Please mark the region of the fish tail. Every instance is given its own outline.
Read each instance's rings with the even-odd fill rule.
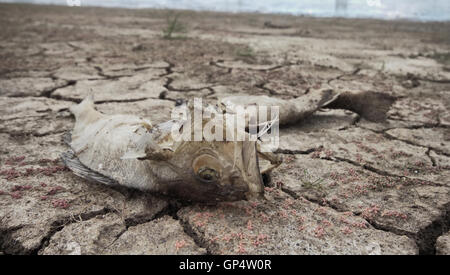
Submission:
[[[346,109],[354,112],[358,114],[363,118],[373,122],[381,122],[385,121],[387,117],[387,113],[395,102],[397,98],[393,96],[386,93],[368,91],[364,91],[354,92],[347,91],[339,94],[339,96],[332,101],[330,101],[323,107],[327,108],[336,109]]]
[[[71,170],[75,174],[82,178],[96,182],[100,182],[109,185],[120,185],[116,181],[110,178],[90,169],[80,162],[80,161],[76,156],[73,151],[68,151],[61,154],[61,158],[66,167]]]

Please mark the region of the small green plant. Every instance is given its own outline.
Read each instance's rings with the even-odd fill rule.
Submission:
[[[444,65],[450,65],[450,52],[437,52],[435,50],[433,54],[429,54],[427,57],[431,58]]]
[[[166,39],[172,40],[173,39],[183,39],[187,38],[183,35],[174,35],[177,33],[186,33],[186,29],[185,25],[181,22],[179,20],[180,15],[178,14],[169,14],[167,17],[167,26],[163,31],[163,38]]]
[[[250,47],[243,47],[245,48],[241,48],[237,49],[236,54],[237,56],[242,57],[246,57],[253,58],[255,57],[255,53],[253,49]]]
[[[308,174],[307,170],[304,170],[304,177],[300,178],[300,180],[302,183],[302,187],[306,188],[307,189],[313,189],[319,191],[324,191],[324,188],[322,184],[324,180],[324,179],[319,178],[315,180],[313,180],[311,179],[311,175]]]
[[[251,47],[247,46],[245,47],[241,47],[237,49],[235,53],[237,57],[238,60],[241,60],[247,63],[254,63],[256,60],[256,54],[254,50]]]
[[[383,72],[384,71],[386,66],[386,63],[383,59],[381,67],[379,71],[379,72]]]

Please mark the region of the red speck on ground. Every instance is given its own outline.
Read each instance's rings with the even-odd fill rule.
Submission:
[[[244,234],[241,232],[237,233],[234,233],[233,232],[232,237],[239,238],[241,240],[245,238]]]
[[[58,161],[58,159],[53,160],[51,159],[42,159],[38,160],[38,162],[43,164],[48,163],[57,163]]]
[[[319,150],[314,151],[313,153],[311,153],[310,157],[313,158],[320,158],[320,155],[321,151]]]
[[[262,213],[260,215],[263,221],[264,222],[268,222],[269,221],[269,217],[266,215]]]
[[[219,238],[219,236],[217,236],[213,238],[210,240],[210,243],[216,243]]]
[[[186,245],[186,241],[184,240],[179,241],[177,240],[175,244],[176,250],[177,251],[182,248]]]
[[[246,250],[244,244],[241,242],[240,241],[237,252],[240,253],[246,253]]]
[[[323,216],[327,214],[327,210],[323,207],[320,207],[315,210],[319,213],[319,214]]]
[[[325,231],[323,227],[319,226],[318,226],[314,229],[314,233],[317,238],[319,238],[323,237],[324,234],[325,236]]]
[[[250,219],[247,223],[247,229],[249,230],[253,230],[252,222]]]
[[[254,246],[258,246],[264,243],[265,239],[266,241],[268,237],[266,234],[260,234],[255,238],[257,239],[253,242]]]
[[[24,174],[22,175],[26,176],[29,176],[34,174],[35,170],[32,168],[26,168],[26,170]]]
[[[291,207],[294,203],[295,202],[291,199],[290,198],[286,199],[283,203],[283,208],[287,209],[291,208]]]
[[[230,241],[232,237],[229,235],[224,235],[222,239],[223,241],[228,242]]]
[[[382,217],[386,216],[387,217],[394,217],[404,219],[404,220],[407,219],[407,215],[398,211],[392,210],[388,210],[384,211],[381,215]]]
[[[381,208],[377,205],[372,205],[371,207],[365,208],[362,212],[361,216],[365,219],[371,219],[376,215],[377,215],[380,209]]]
[[[56,173],[60,171],[65,171],[67,168],[64,166],[54,166],[52,167],[40,168],[39,171],[40,172],[47,176],[51,176]]]
[[[357,228],[361,228],[363,229],[367,228],[367,223],[365,222],[355,222],[351,224],[353,225],[352,226]]]
[[[59,186],[54,186],[56,187],[51,188],[49,192],[48,191],[47,195],[54,195],[58,193],[59,191],[63,190],[63,188]]]
[[[205,224],[205,222],[197,222],[194,224],[198,227],[203,227]]]
[[[9,165],[13,165],[23,161],[25,158],[25,156],[20,156],[16,157],[12,157],[7,160],[6,160],[5,164]]]
[[[12,193],[10,193],[11,197],[15,199],[19,199],[22,198],[22,194],[18,191]]]
[[[304,223],[306,219],[306,217],[304,216],[302,216],[298,218],[298,220],[300,223]]]
[[[18,191],[23,191],[32,189],[32,186],[28,185],[22,185],[24,186],[17,185],[13,187],[11,191],[13,192]]]
[[[345,234],[351,234],[353,232],[350,227],[346,226],[347,227],[344,227],[341,231]]]
[[[288,215],[286,211],[284,210],[282,210],[277,213],[279,213],[279,217],[280,216],[283,218],[288,218]]]
[[[52,203],[53,207],[57,208],[66,209],[70,206],[67,200],[61,199],[57,199],[59,200],[54,200]]]
[[[20,176],[20,173],[16,170],[14,169],[16,168],[12,168],[10,169],[4,170],[0,172],[0,176],[1,175],[5,176],[5,179],[10,180],[16,178]]]

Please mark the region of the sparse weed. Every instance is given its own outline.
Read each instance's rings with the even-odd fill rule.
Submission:
[[[308,174],[307,170],[304,170],[304,177],[300,178],[301,183],[302,181],[302,186],[307,189],[313,189],[319,191],[324,191],[324,188],[322,184],[324,180],[324,179],[319,178],[315,180],[312,180],[310,175]]]
[[[186,26],[179,20],[180,14],[174,14],[170,13],[167,17],[167,26],[163,31],[163,38],[166,39],[170,40],[177,39],[186,39],[186,37],[185,36],[180,34],[181,33],[187,33]],[[179,35],[174,35],[177,34]]]
[[[251,47],[247,46],[245,47],[237,48],[236,53],[237,58],[245,62],[250,63],[256,61],[256,53]]]
[[[430,58],[431,58],[442,64],[447,66],[450,65],[450,52],[440,52],[440,53],[435,51],[433,54],[430,54],[426,56]]]
[[[380,72],[381,72],[385,71],[386,65],[386,63],[383,59],[381,66],[381,67],[379,71]]]

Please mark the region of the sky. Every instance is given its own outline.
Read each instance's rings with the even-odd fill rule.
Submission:
[[[422,21],[450,21],[450,0],[0,0],[0,2],[22,2],[38,4],[51,4],[66,5],[79,2],[83,6],[99,6],[133,8],[168,8],[202,10],[237,12],[287,13],[298,15],[325,16],[335,16],[390,19],[408,19]]]

